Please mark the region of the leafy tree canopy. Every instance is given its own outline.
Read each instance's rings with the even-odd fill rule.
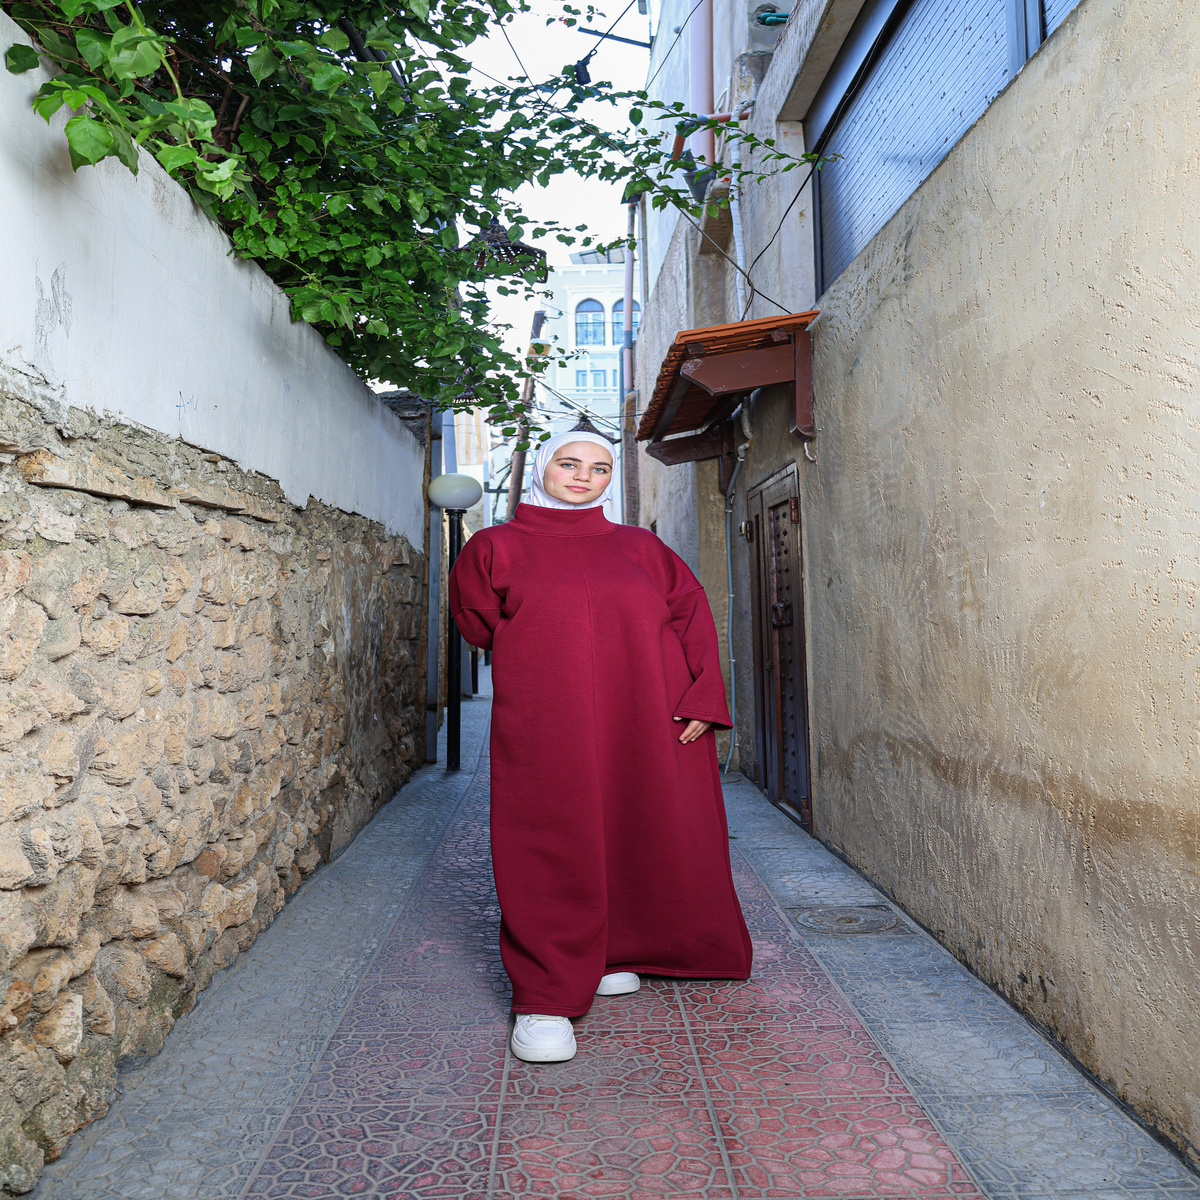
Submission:
[[[508,354],[488,317],[486,280],[508,275],[507,286],[534,287],[543,270],[537,256],[507,240],[521,238],[528,224],[511,203],[516,187],[572,169],[606,179],[629,178],[659,204],[674,203],[696,215],[699,210],[679,183],[660,132],[643,127],[644,94],[621,94],[579,81],[571,68],[543,84],[480,83],[462,52],[524,4],[524,0],[404,0],[403,4],[297,0],[196,0],[136,5],[126,0],[4,1],[3,6],[38,45],[8,47],[5,65],[14,73],[45,65],[53,75],[38,91],[33,108],[48,120],[64,105],[72,111],[64,130],[76,170],[114,156],[136,173],[140,146],[155,158],[227,232],[236,254],[257,261],[291,298],[294,316],[312,323],[359,375],[400,384],[444,406],[484,406],[499,424],[528,425],[516,381],[538,367]],[[590,97],[634,104],[625,133],[608,135],[580,117],[580,105]],[[733,127],[757,155],[757,167],[794,160]],[[546,223],[531,232],[573,241],[572,231]],[[657,106],[682,119],[682,106]]]

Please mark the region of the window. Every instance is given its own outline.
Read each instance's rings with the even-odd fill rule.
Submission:
[[[612,309],[612,343],[617,346],[623,346],[623,320],[624,304],[623,299],[615,302]],[[640,318],[640,306],[637,301],[633,301],[632,318],[633,331],[635,340]]]
[[[606,388],[607,370],[594,370],[591,372],[592,388],[598,390],[603,390]]]
[[[587,388],[588,374],[586,370],[576,370],[575,375],[575,385],[576,389],[582,390]]]
[[[605,345],[605,322],[603,305],[593,299],[585,299],[576,306],[575,315],[576,345]]]
[[[612,386],[614,389],[618,389],[620,385],[620,373],[618,369],[614,369],[612,372]]]
[[[1075,6],[1078,0],[1044,0],[1044,8],[1043,19],[1046,37],[1052,33]]]
[[[1055,27],[1077,0],[867,0],[804,119],[806,145],[841,159],[825,164],[815,178],[818,294],[824,291],[861,251],[977,119],[1042,40],[1042,30]]]

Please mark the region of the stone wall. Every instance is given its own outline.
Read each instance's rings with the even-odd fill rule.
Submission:
[[[424,758],[423,552],[369,520],[312,502],[298,511],[271,480],[173,439],[72,409],[63,417],[18,395],[0,393],[0,993],[0,1183],[10,1194],[26,1192],[73,1131],[103,1113],[120,1063],[155,1052],[214,976],[254,942],[309,873],[340,850]]]

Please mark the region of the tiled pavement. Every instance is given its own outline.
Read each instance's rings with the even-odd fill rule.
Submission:
[[[508,988],[496,948],[499,919],[486,854],[486,701],[465,705],[464,772],[426,771],[389,805],[338,862],[310,881],[250,953],[217,981],[157,1058],[124,1076],[124,1094],[107,1118],[78,1136],[33,1194],[40,1200],[238,1200],[251,1197],[489,1200],[506,1197],[744,1200],[810,1197],[1032,1200],[1137,1197],[1200,1198],[1200,1181],[1089,1084],[1039,1035],[931,940],[894,914],[881,895],[807,837],[742,781],[727,785],[735,875],[757,950],[754,978],[743,984],[648,980],[636,996],[603,999],[576,1025],[581,1052],[569,1065],[529,1066],[506,1054]],[[835,932],[875,925],[883,932]]]

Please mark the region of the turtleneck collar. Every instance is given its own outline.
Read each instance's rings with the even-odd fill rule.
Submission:
[[[537,507],[527,503],[519,503],[514,520],[515,525],[525,533],[547,536],[591,536],[611,533],[616,527],[615,523],[608,521],[601,507],[574,510]]]

